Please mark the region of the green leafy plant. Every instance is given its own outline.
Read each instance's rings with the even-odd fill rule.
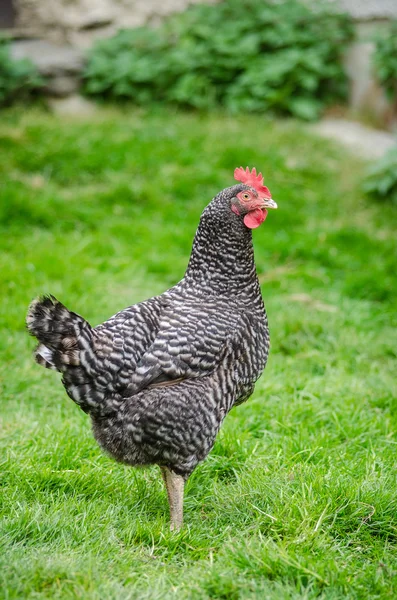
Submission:
[[[390,150],[375,164],[369,172],[364,182],[363,188],[366,193],[381,200],[389,201],[396,205],[397,205],[397,145]]]
[[[22,100],[27,98],[38,92],[42,88],[44,84],[43,80],[38,73],[34,65],[27,59],[16,60],[11,57],[8,43],[4,40],[0,40],[0,106],[8,105],[17,100]]]
[[[294,115],[306,119],[315,119],[326,104],[344,97],[346,90],[346,79],[341,63],[344,49],[353,32],[349,17],[332,11],[328,5],[321,3],[311,6],[296,0],[277,1],[273,0],[227,0],[215,5],[195,5],[183,13],[172,17],[157,29],[145,28],[121,31],[112,38],[98,42],[91,51],[84,76],[86,93],[115,100],[131,100],[138,104],[165,101],[185,107],[204,109],[222,105],[234,112],[271,112]]]
[[[383,34],[378,37],[373,58],[376,74],[381,84],[390,98],[392,99],[397,97],[397,20],[390,24],[387,30]]]

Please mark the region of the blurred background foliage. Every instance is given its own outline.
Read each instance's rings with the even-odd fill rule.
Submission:
[[[379,200],[385,201],[389,201],[397,206],[397,145],[396,145],[371,167],[364,181],[363,188],[364,191],[371,196]]]
[[[349,17],[332,11],[329,6],[320,3],[314,7],[297,0],[287,0],[281,3],[258,0],[229,0],[215,5],[196,5],[168,19],[158,28],[143,27],[132,30],[123,30],[112,38],[99,41],[90,53],[84,76],[84,90],[89,95],[117,100],[131,100],[136,104],[145,105],[151,102],[167,102],[189,108],[206,109],[221,105],[233,112],[272,112],[310,120],[316,118],[325,106],[345,97],[347,90],[347,81],[342,65],[343,52],[352,36],[352,25]]]
[[[385,29],[382,34],[378,36],[374,58],[375,71],[378,78],[383,87],[391,99],[397,99],[397,20],[390,23]]]
[[[41,91],[44,85],[44,80],[39,74],[36,68],[29,60],[25,59],[15,60],[10,55],[9,46],[6,39],[0,37],[0,107],[14,103],[17,101],[25,101],[30,100]]]
[[[348,87],[344,56],[355,34],[351,16],[339,12],[328,1],[306,2],[300,0],[226,0],[214,5],[199,4],[190,7],[185,11],[167,18],[158,26],[122,30],[112,37],[100,40],[87,52],[81,90],[89,97],[146,106],[153,103],[168,103],[184,108],[205,110],[221,106],[233,113],[250,112],[292,116],[306,120],[313,120],[319,117],[326,107],[345,102]],[[0,107],[36,97],[45,89],[45,79],[28,59],[18,60],[11,57],[7,40],[3,38],[0,42]],[[397,97],[397,20],[384,27],[378,35],[373,61],[374,75],[391,98]]]

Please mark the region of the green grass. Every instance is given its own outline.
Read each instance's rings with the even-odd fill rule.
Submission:
[[[396,347],[396,279],[395,208],[368,202],[359,191],[364,168],[360,161],[310,134],[293,122],[277,123],[260,118],[184,115],[171,112],[101,112],[92,121],[58,119],[39,112],[2,112],[0,128],[1,252],[0,279],[1,307],[0,366],[1,388],[1,503],[0,598],[102,599],[330,599],[396,598],[397,590]],[[23,329],[28,302],[39,293],[51,292],[95,325],[126,306],[163,290],[182,277],[201,210],[217,191],[232,184],[233,167],[247,164],[261,169],[279,207],[254,234],[258,270],[271,326],[272,348],[268,366],[251,400],[228,415],[213,451],[188,482],[185,503],[186,526],[180,534],[169,533],[167,503],[158,469],[135,470],[117,464],[101,453],[92,436],[88,418],[66,397],[57,375],[35,366],[30,353],[34,344]]]

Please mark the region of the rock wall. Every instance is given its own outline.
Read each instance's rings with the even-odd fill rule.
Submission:
[[[175,12],[183,11],[187,6],[201,0],[14,0],[16,11],[16,27],[37,37],[61,44],[70,44],[75,47],[84,48],[90,47],[95,39],[109,36],[121,28],[130,27],[135,27],[149,23],[156,24],[165,16]]]
[[[350,14],[356,22],[394,19],[397,18],[397,0],[331,0],[337,4],[338,8]]]

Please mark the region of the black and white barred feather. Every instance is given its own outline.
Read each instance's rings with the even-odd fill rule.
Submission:
[[[211,449],[223,420],[232,407],[246,400],[253,391],[255,382],[265,368],[269,347],[268,325],[255,268],[251,230],[244,225],[242,218],[231,211],[231,200],[248,186],[241,184],[222,190],[204,210],[194,241],[191,256],[185,276],[178,284],[161,295],[123,310],[94,329],[80,316],[71,312],[52,296],[42,297],[32,303],[27,316],[27,330],[40,341],[35,353],[38,364],[60,371],[67,394],[92,418],[94,434],[100,445],[117,460],[132,465],[159,464],[187,477]]]

